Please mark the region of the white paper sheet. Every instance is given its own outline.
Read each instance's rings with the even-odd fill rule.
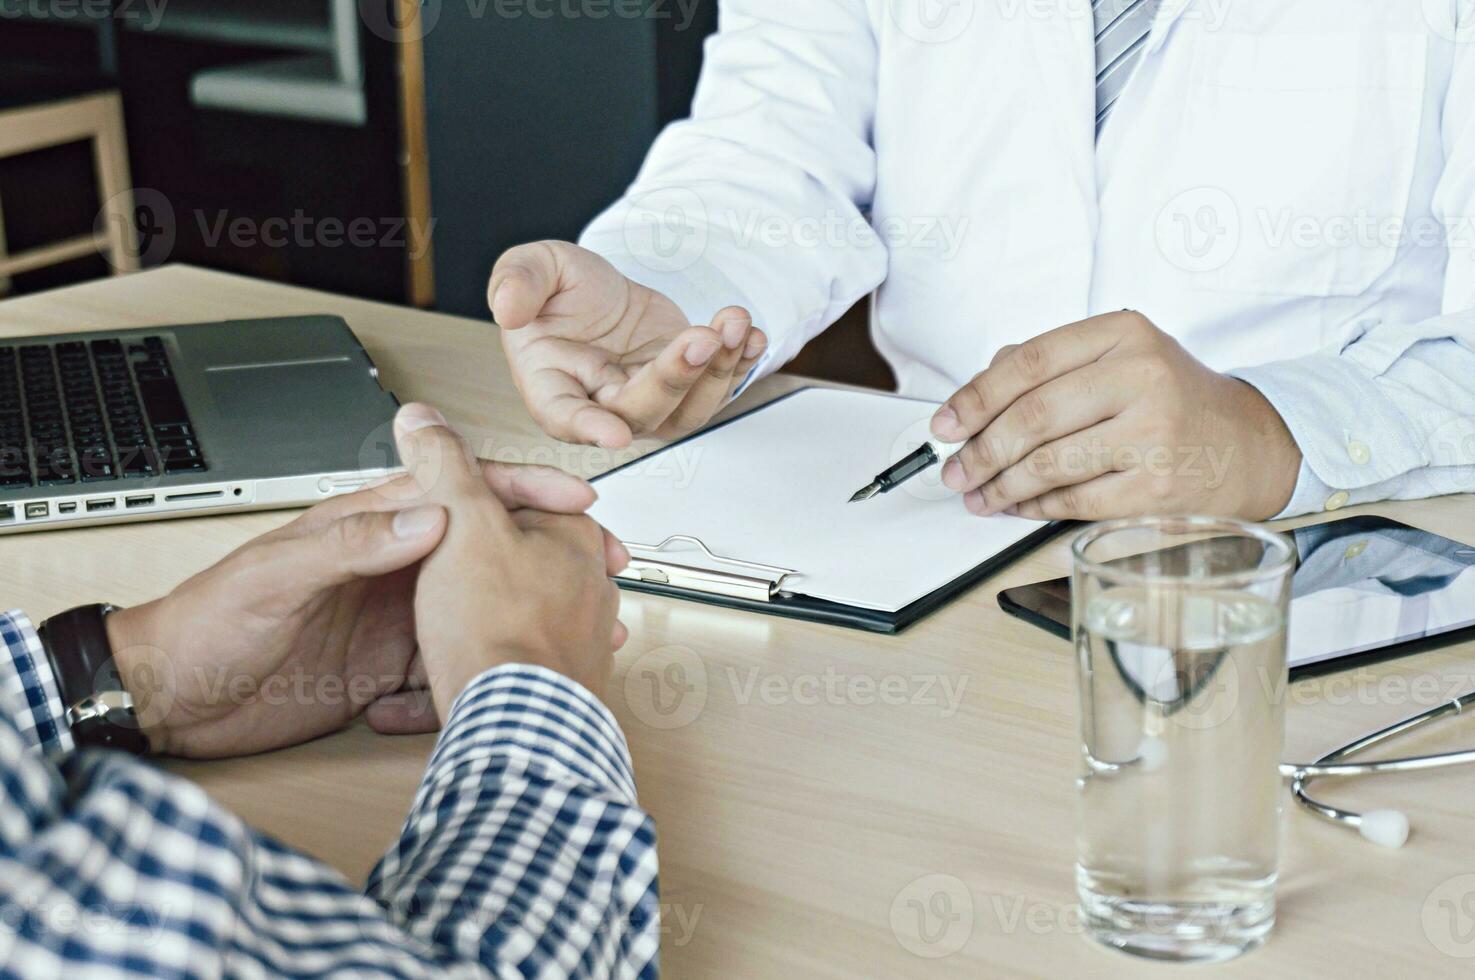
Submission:
[[[920,446],[928,437],[928,423],[937,405],[879,394],[816,388],[805,390],[711,432],[655,454],[595,482],[601,499],[590,513],[626,543],[657,544],[678,533],[699,538],[717,555],[793,569],[800,573],[783,583],[786,592],[892,613],[956,579],[1041,527],[1040,523],[1002,516],[977,518],[966,511],[959,496],[941,487],[939,465],[889,494],[853,504],[847,500],[879,472]],[[711,568],[695,550],[678,549],[664,554],[673,561]]]

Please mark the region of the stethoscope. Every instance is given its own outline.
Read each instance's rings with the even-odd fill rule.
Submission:
[[[1413,771],[1440,768],[1475,762],[1475,749],[1431,755],[1414,756],[1361,763],[1344,761],[1352,756],[1425,726],[1442,717],[1461,713],[1475,702],[1475,690],[1357,739],[1327,753],[1313,763],[1281,763],[1280,775],[1290,780],[1293,798],[1308,811],[1330,822],[1356,830],[1367,840],[1388,848],[1400,848],[1407,840],[1411,824],[1403,811],[1385,809],[1362,813],[1340,809],[1321,802],[1309,795],[1308,788],[1315,779],[1368,775],[1381,772]],[[1114,644],[1108,644],[1111,657],[1132,691],[1143,701],[1151,701],[1171,715],[1189,699],[1181,696],[1170,701],[1150,697],[1121,661]],[[1149,748],[1152,742],[1145,742],[1139,749],[1138,764],[1160,763],[1159,753]],[[1095,760],[1087,751],[1093,770],[1110,771],[1121,766]],[[1199,683],[1213,674],[1223,655],[1199,677]]]
[[[1396,810],[1378,810],[1360,813],[1340,809],[1320,802],[1310,796],[1306,788],[1317,778],[1367,775],[1380,772],[1412,771],[1441,768],[1475,761],[1475,749],[1362,763],[1344,762],[1351,756],[1424,726],[1444,716],[1460,713],[1475,702],[1475,690],[1353,741],[1324,755],[1313,764],[1282,763],[1280,773],[1290,780],[1293,798],[1310,812],[1336,824],[1355,829],[1366,839],[1384,847],[1399,848],[1407,841],[1410,826],[1407,814]]]

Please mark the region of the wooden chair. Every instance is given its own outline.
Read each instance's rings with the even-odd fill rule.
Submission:
[[[89,141],[92,146],[97,195],[102,211],[96,230],[14,254],[7,252],[4,235],[3,202],[0,202],[0,296],[8,292],[12,276],[97,253],[103,254],[117,274],[138,270],[139,264],[133,225],[133,201],[120,96],[101,80],[48,69],[10,66],[0,69],[0,159],[67,143]]]

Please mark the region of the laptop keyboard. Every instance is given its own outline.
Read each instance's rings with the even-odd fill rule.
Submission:
[[[204,471],[208,470],[178,387],[161,337],[147,337],[138,343],[109,339],[0,347],[0,489],[61,486]]]

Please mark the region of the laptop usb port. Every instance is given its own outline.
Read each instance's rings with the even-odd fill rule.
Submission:
[[[59,514],[70,514],[75,512],[77,508],[77,504],[73,501],[59,503],[57,509]]]
[[[15,518],[15,509],[13,505],[0,505],[0,523],[12,522]]]
[[[114,509],[117,501],[113,498],[103,498],[91,500],[86,502],[86,510],[90,512]]]
[[[125,498],[125,504],[127,508],[145,507],[153,505],[155,501],[155,494],[131,496]]]
[[[38,502],[26,504],[24,512],[27,519],[34,519],[49,517],[49,504],[45,502]]]

